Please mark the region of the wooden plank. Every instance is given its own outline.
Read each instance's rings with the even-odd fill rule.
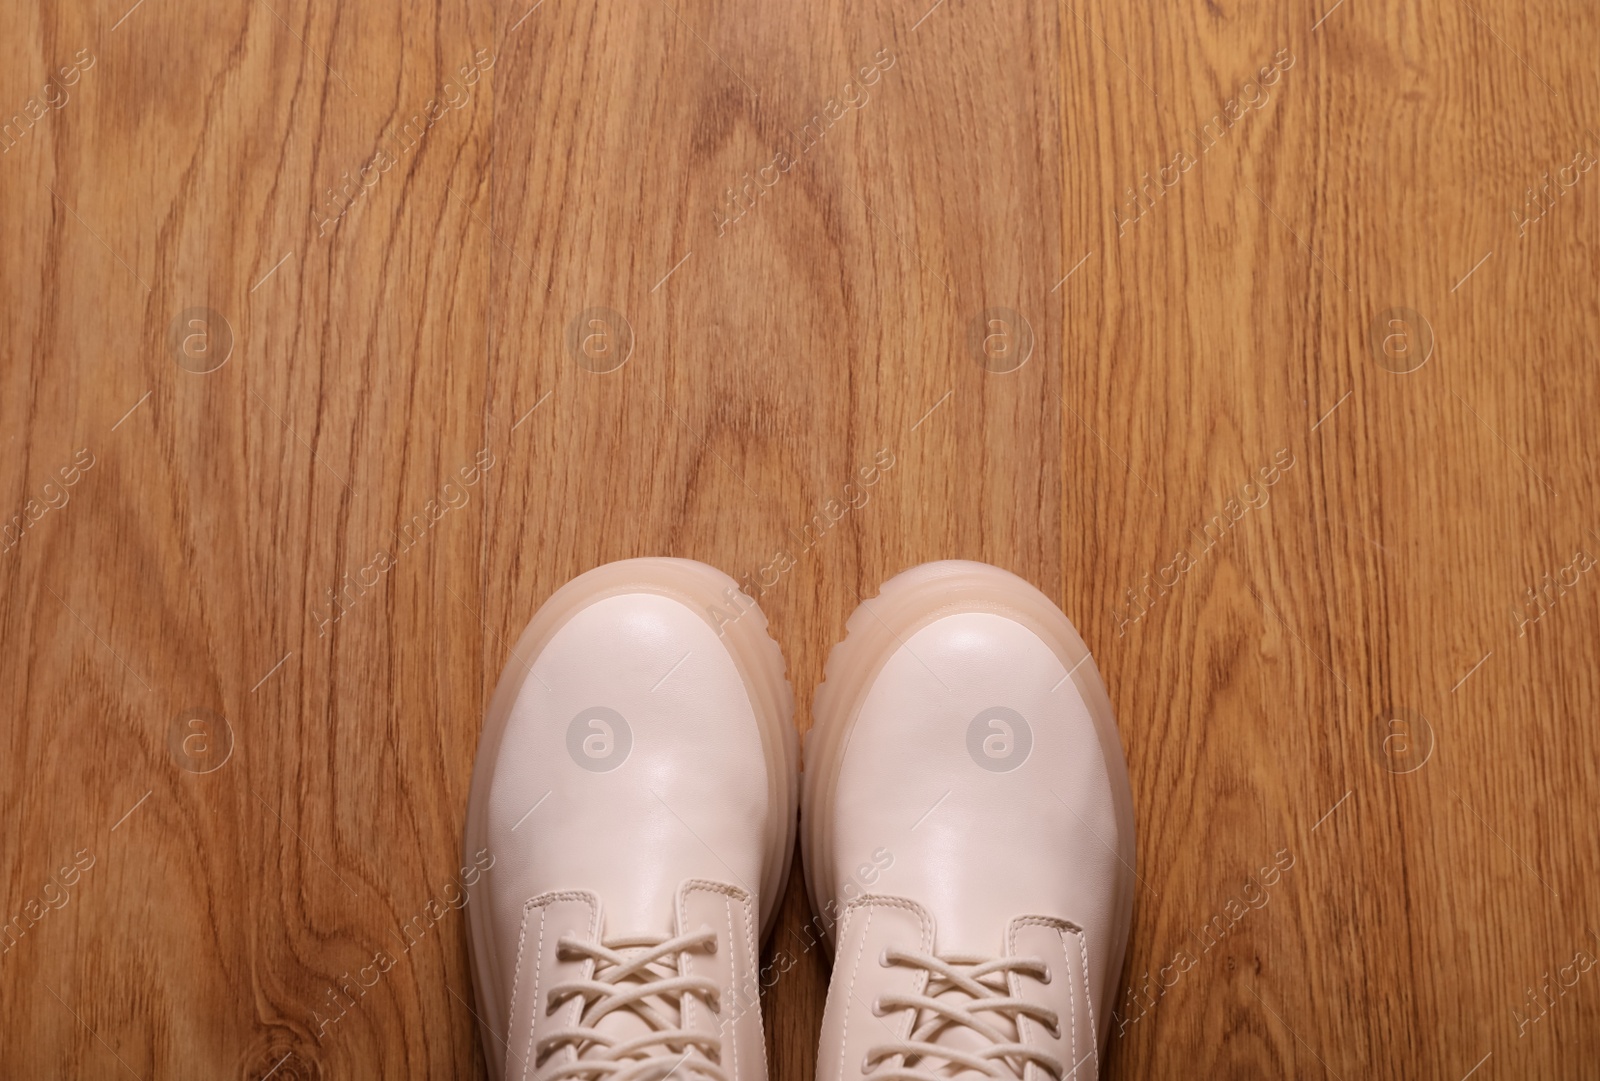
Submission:
[[[469,1072],[475,1048],[467,1017],[442,1025],[467,987],[457,912],[409,949],[395,932],[458,875],[457,825],[480,709],[479,624],[450,597],[438,569],[470,567],[481,544],[482,485],[439,492],[482,445],[484,306],[489,249],[468,200],[488,166],[489,104],[474,91],[407,147],[403,124],[494,39],[485,17],[442,7],[421,20],[272,2],[196,11],[154,2],[107,14],[79,7],[6,13],[4,99],[18,105],[85,49],[69,98],[0,155],[8,328],[4,336],[5,507],[60,501],[4,554],[5,820],[3,895],[15,937],[0,963],[0,1058],[8,1075],[182,1077],[444,1076]],[[371,990],[352,982],[380,948],[397,962]],[[361,174],[380,148],[394,148],[393,164]],[[453,505],[435,522],[425,508],[438,497]]]
[[[266,1],[205,12],[131,3],[0,12],[0,528],[0,839],[0,1063],[17,1076],[480,1077],[459,894],[459,831],[482,708],[515,634],[555,587],[602,561],[658,553],[706,559],[750,584],[786,653],[803,728],[826,655],[854,606],[907,565],[950,556],[999,562],[1061,600],[1106,674],[1135,782],[1141,887],[1106,1076],[1583,1077],[1600,1051],[1600,998],[1575,954],[1596,956],[1595,733],[1600,525],[1587,421],[1598,399],[1595,175],[1600,17],[1577,3],[1538,13],[1434,3],[1160,13],[1104,5],[623,3],[329,8]],[[771,1076],[809,1078],[827,979],[797,872],[765,960]]]
[[[536,605],[569,577],[607,560],[667,552],[726,568],[760,601],[787,656],[802,726],[825,659],[849,612],[891,574],[927,559],[961,557],[999,562],[1054,594],[1059,588],[1059,421],[1055,283],[1060,277],[1055,14],[972,4],[919,18],[885,10],[605,5],[543,5],[509,38],[497,88],[494,173],[491,392],[497,417],[518,418],[511,465],[492,481],[483,605],[493,628],[485,666],[493,670]],[[798,864],[767,965],[769,1056],[776,1077],[810,1076],[826,980],[824,959],[803,930],[808,918]]]
[[[1171,13],[1159,23],[1101,4],[1064,21],[1067,144],[1080,152],[1066,182],[1066,235],[1097,254],[1068,287],[1067,336],[1066,397],[1081,401],[1082,426],[1065,430],[1065,594],[1106,675],[1125,739],[1139,812],[1141,893],[1110,1058],[1115,1076],[1476,1077],[1581,1076],[1594,1056],[1598,998],[1573,990],[1529,1011],[1525,994],[1582,948],[1594,956],[1595,851],[1580,794],[1593,784],[1596,602],[1578,583],[1523,637],[1510,613],[1543,574],[1600,549],[1588,511],[1596,470],[1577,427],[1596,399],[1596,377],[1575,343],[1594,336],[1595,205],[1573,188],[1523,237],[1513,218],[1529,185],[1597,140],[1583,132],[1598,89],[1570,44],[1596,40],[1594,14],[1571,7],[1529,21],[1476,5],[1325,4],[1313,9]]]

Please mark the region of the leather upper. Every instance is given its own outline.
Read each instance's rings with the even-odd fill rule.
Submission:
[[[1027,627],[1000,614],[968,612],[938,618],[905,639],[867,689],[841,757],[829,829],[831,881],[850,917],[840,923],[819,1077],[826,1081],[863,1076],[859,1047],[841,1048],[848,1027],[883,1034],[884,1018],[871,1017],[873,997],[915,976],[878,965],[878,952],[889,943],[908,950],[929,939],[933,953],[1042,957],[1053,967],[1050,984],[1014,976],[1019,993],[1050,1006],[1064,1019],[1060,1041],[1026,1018],[1018,1023],[1026,1040],[1055,1047],[1068,1066],[1086,1061],[1081,1077],[1093,1077],[1111,1003],[1100,1001],[1119,916],[1119,841],[1131,841],[1132,821],[1119,821],[1107,762],[1087,706],[1057,655]],[[851,885],[855,869],[873,863],[878,852],[870,898]]]
[[[884,1010],[881,1004],[884,996],[924,994],[931,980],[925,971],[884,963],[892,949],[935,954],[937,931],[933,917],[923,907],[906,898],[866,895],[847,904],[840,921],[834,969],[825,1010],[817,1071],[817,1081],[852,1081],[872,1075],[867,1062],[876,1047],[907,1039],[915,1019],[913,1010]],[[1009,922],[1002,957],[1042,959],[1049,967],[1049,983],[1030,975],[1011,974],[1006,981],[1009,994],[1051,1007],[1059,1021],[1054,1029],[1024,1016],[1015,1020],[1014,1037],[1054,1057],[1064,1066],[1063,1078],[1094,1078],[1101,1065],[1095,996],[1089,988],[1087,935],[1069,922],[1053,918],[1021,916]],[[974,1033],[957,1030],[942,1034],[943,1044],[979,1053],[992,1044]],[[1023,1081],[1044,1081],[1052,1075],[1031,1062],[1022,1071]],[[945,995],[947,1001],[964,997]]]
[[[760,1081],[765,1071],[759,1009],[738,1011],[740,982],[754,979],[760,920],[758,902],[769,808],[768,776],[761,738],[746,687],[723,643],[701,615],[675,599],[652,593],[614,595],[582,607],[555,631],[522,680],[494,765],[489,797],[488,840],[494,862],[480,896],[489,906],[500,1001],[511,1013],[491,1026],[506,1035],[505,1077],[535,1077],[533,1043],[540,1031],[576,1019],[574,1001],[546,1021],[541,998],[553,983],[580,977],[593,962],[561,960],[555,942],[564,933],[608,942],[635,936],[668,936],[709,926],[719,933],[713,953],[683,957],[682,969],[714,977],[722,985],[723,1016],[714,1019],[693,1002],[685,1007],[683,1023],[725,1030],[724,1070],[736,1081]],[[624,1032],[631,1022],[620,1011],[603,1023]],[[574,1052],[559,1051],[547,1069]]]
[[[708,976],[718,983],[720,1002],[716,1012],[686,996],[681,1002],[681,1028],[715,1037],[721,1045],[720,1062],[728,1081],[764,1081],[766,1074],[765,1044],[761,1023],[757,974],[759,961],[758,914],[751,894],[721,882],[688,880],[678,889],[672,926],[676,933],[709,929],[718,932],[715,951],[680,955],[678,974]],[[591,891],[556,891],[532,897],[523,906],[515,947],[509,1020],[503,1052],[506,1078],[533,1079],[575,1060],[576,1052],[569,1048],[557,1051],[540,1064],[535,1044],[543,1034],[578,1025],[583,1003],[575,999],[558,1003],[550,1012],[552,988],[595,977],[595,963],[563,957],[557,946],[564,935],[593,941],[602,937],[607,918],[602,900]],[[649,1027],[634,1015],[621,1011],[610,1015],[597,1026],[610,1037],[624,1041],[649,1034]],[[696,1074],[691,1067],[679,1071],[686,1078]]]

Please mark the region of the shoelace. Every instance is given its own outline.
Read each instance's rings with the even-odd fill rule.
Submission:
[[[720,1034],[691,1032],[681,1026],[686,996],[698,999],[714,1013],[721,1013],[718,985],[706,976],[678,976],[677,955],[699,949],[715,953],[716,932],[706,929],[669,938],[643,937],[617,940],[599,945],[564,936],[558,940],[558,957],[563,960],[594,960],[593,977],[554,984],[548,995],[547,1015],[574,998],[584,1002],[574,1025],[545,1034],[536,1042],[536,1068],[561,1048],[575,1048],[576,1058],[545,1075],[542,1081],[576,1078],[611,1081],[658,1081],[675,1072],[679,1077],[699,1075],[712,1081],[728,1081],[720,1065]],[[595,1028],[605,1016],[623,1010],[644,1021],[651,1032],[624,1042]],[[670,1006],[671,1018],[662,1012],[662,1006]],[[641,949],[633,956],[621,951]]]
[[[1038,1065],[1055,1081],[1062,1080],[1066,1069],[1059,1058],[1025,1044],[981,1015],[992,1014],[1009,1021],[1013,1031],[1020,1016],[1039,1022],[1055,1036],[1060,1034],[1060,1017],[1054,1010],[1011,996],[1006,974],[1016,971],[1048,983],[1051,972],[1042,960],[1026,958],[989,958],[971,955],[938,956],[888,949],[880,963],[923,969],[931,976],[922,995],[881,995],[872,1006],[876,1016],[911,1008],[922,1021],[902,1040],[869,1048],[863,1066],[875,1081],[943,1081],[956,1070],[970,1069],[998,1079],[1021,1078],[1028,1062]],[[950,1027],[967,1028],[987,1038],[992,1046],[975,1051],[951,1047],[934,1041]],[[966,993],[966,1002],[937,997],[955,989]],[[928,1059],[943,1061],[945,1068],[939,1072],[923,1064]],[[897,1056],[902,1061],[879,1071],[878,1065]]]

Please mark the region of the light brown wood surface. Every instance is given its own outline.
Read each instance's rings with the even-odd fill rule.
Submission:
[[[703,559],[750,583],[786,653],[803,728],[826,654],[852,608],[898,570],[931,558],[981,558],[1022,574],[1059,602],[1089,643],[1112,695],[1134,783],[1140,886],[1106,1077],[1581,1078],[1600,1060],[1599,825],[1600,565],[1595,434],[1600,247],[1600,15],[1584,3],[1123,6],[964,0],[866,5],[622,2],[188,5],[8,5],[0,18],[0,430],[0,808],[0,1076],[301,1079],[481,1077],[460,896],[460,830],[482,709],[516,633],[559,584],[604,561],[658,553]],[[797,868],[774,945],[796,960],[764,1000],[773,1078],[811,1077],[828,963],[790,933],[809,917]],[[380,949],[394,962],[370,988],[359,975]],[[876,461],[871,488],[844,487]]]

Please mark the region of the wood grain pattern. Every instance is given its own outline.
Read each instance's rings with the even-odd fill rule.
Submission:
[[[990,0],[797,6],[639,1],[318,6],[274,0],[195,8],[128,2],[0,11],[0,696],[0,1075],[260,1078],[481,1077],[460,898],[460,830],[481,712],[515,634],[561,582],[606,560],[665,553],[718,564],[757,593],[789,661],[802,726],[826,655],[853,607],[893,573],[928,558],[982,558],[1018,572],[1060,601],[1094,651],[1115,705],[1135,785],[1141,887],[1105,1076],[1585,1077],[1600,1054],[1596,826],[1600,518],[1593,436],[1600,252],[1600,15],[1575,2],[1537,11],[1459,3],[1148,9]],[[765,1013],[773,1078],[811,1077],[828,963],[796,933],[809,917],[797,869],[773,943]]]

